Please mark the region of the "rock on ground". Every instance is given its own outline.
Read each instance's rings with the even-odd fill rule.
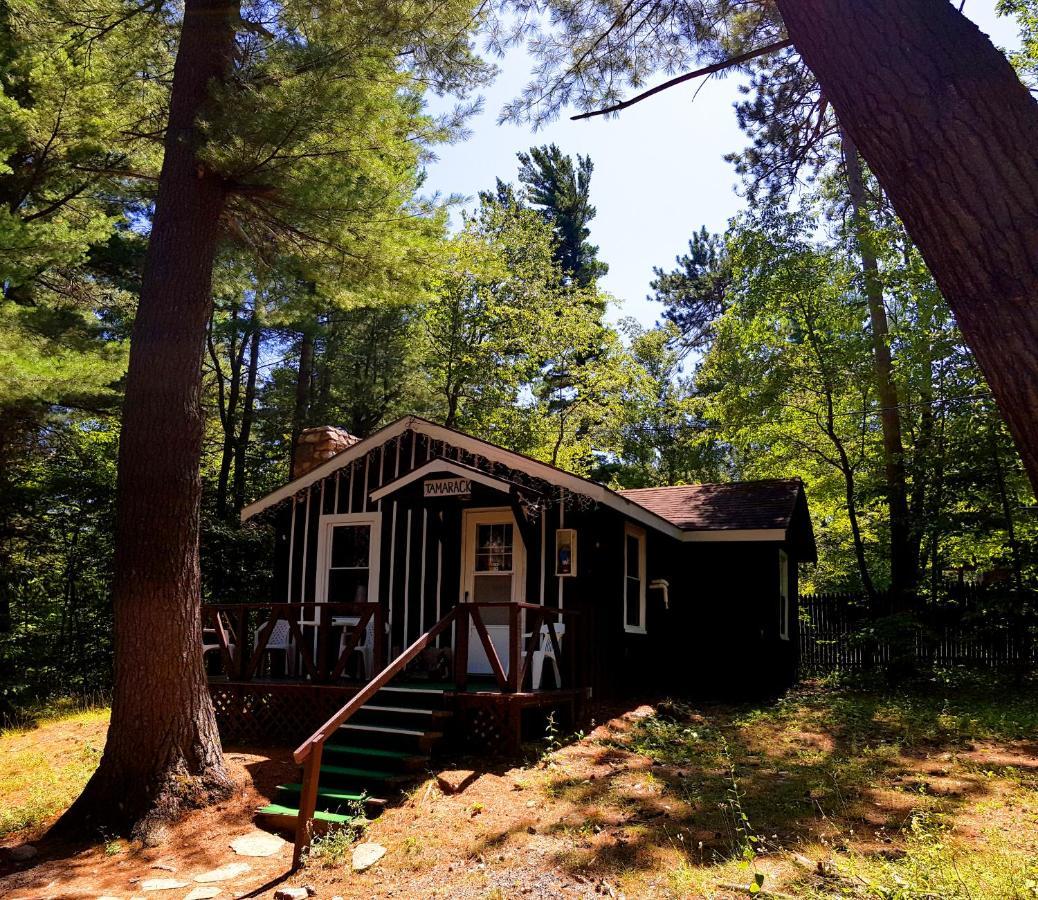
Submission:
[[[363,871],[372,866],[386,854],[386,848],[376,843],[369,842],[358,844],[354,849],[352,857],[352,867],[354,871]]]
[[[184,900],[210,900],[220,894],[222,889],[217,886],[201,886],[195,888],[185,896]]]
[[[279,852],[287,844],[282,838],[264,831],[259,830],[240,836],[230,843],[230,847],[236,853],[243,856],[262,857],[272,856]]]
[[[309,896],[308,890],[304,887],[291,887],[289,888],[282,888],[277,890],[274,895],[274,900],[308,900]]]
[[[205,883],[227,881],[251,870],[251,866],[247,863],[230,863],[218,868],[195,876],[194,879],[196,882]]]
[[[10,849],[9,854],[12,860],[20,862],[26,861],[35,857],[38,853],[37,848],[30,844],[23,844]]]
[[[139,886],[144,891],[156,891],[176,889],[188,886],[188,882],[178,880],[170,878],[156,878],[142,881]]]
[[[446,794],[455,794],[460,792],[472,782],[476,777],[476,772],[472,770],[454,769],[441,771],[436,777],[437,783],[441,790]]]

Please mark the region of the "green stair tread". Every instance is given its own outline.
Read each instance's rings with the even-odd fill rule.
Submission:
[[[420,757],[422,755],[406,751],[338,744],[326,743],[324,747],[324,752],[341,753],[402,760]]]
[[[321,811],[315,811],[313,818],[335,824],[347,824],[366,821],[360,817],[353,817],[346,815]],[[298,809],[277,804],[270,804],[258,810],[258,814],[287,816],[298,817]]]
[[[329,774],[376,781],[383,781],[402,778],[401,773],[394,772],[333,765],[321,765],[320,770],[321,774]]]
[[[323,788],[319,786],[317,793],[318,798],[329,800],[383,805],[386,801],[371,794],[363,793],[359,794],[333,788]],[[287,793],[302,793],[302,783],[289,783],[276,786],[278,790]]]

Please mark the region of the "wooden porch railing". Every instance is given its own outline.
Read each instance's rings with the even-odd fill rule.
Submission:
[[[373,603],[286,603],[204,604],[202,608],[202,626],[218,646],[224,675],[233,680],[247,681],[257,677],[277,622],[287,622],[292,641],[292,652],[302,669],[302,674],[313,683],[333,682],[341,677],[354,650],[358,648],[368,628],[369,622],[373,622],[373,671],[380,670],[385,664],[385,637],[384,614],[380,604]],[[333,624],[333,618],[354,617],[358,623],[349,626],[345,641],[332,647],[333,640],[344,626]]]
[[[321,760],[326,740],[395,677],[399,674],[439,635],[455,624],[456,628],[453,652],[454,681],[462,691],[468,682],[469,621],[473,625],[487,656],[498,688],[504,693],[515,693],[523,688],[533,653],[539,646],[542,624],[546,626],[564,686],[576,686],[576,654],[572,651],[575,635],[570,636],[567,655],[562,655],[555,619],[577,615],[576,611],[564,610],[527,603],[505,602],[489,603],[466,602],[459,604],[419,637],[360,690],[339,710],[294,751],[294,760],[304,766],[295,838],[293,869],[297,868],[310,841],[311,825],[316,808]],[[488,608],[509,608],[508,669],[506,673],[480,612]],[[525,628],[521,628],[523,610],[527,611]],[[527,644],[524,654],[522,644],[525,630]]]

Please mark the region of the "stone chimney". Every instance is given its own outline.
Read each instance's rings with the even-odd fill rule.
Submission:
[[[361,440],[343,429],[333,426],[320,426],[303,430],[297,441],[293,460],[291,478],[294,480],[309,473],[339,453]]]

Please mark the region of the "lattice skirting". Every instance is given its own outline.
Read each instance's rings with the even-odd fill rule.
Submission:
[[[285,691],[265,691],[260,688],[249,686],[210,684],[210,691],[222,740],[226,743],[249,744],[277,744],[294,745],[310,735],[346,702],[349,697],[332,692],[299,690]]]

